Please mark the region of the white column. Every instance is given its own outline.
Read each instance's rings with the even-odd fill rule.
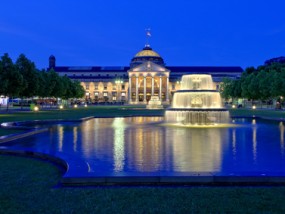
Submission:
[[[136,76],[136,103],[138,103],[138,76]]]
[[[160,76],[159,89],[159,98],[161,101],[161,97],[162,83],[162,76]]]
[[[144,101],[142,102],[146,103],[146,76],[144,76]]]
[[[167,76],[166,90],[166,102],[169,102],[169,77]]]
[[[152,76],[152,82],[151,95],[152,97],[154,94],[154,76]]]
[[[132,99],[132,90],[131,86],[132,88],[131,81],[132,77],[130,75],[129,78],[129,96],[128,94],[129,98],[129,102],[131,105]]]

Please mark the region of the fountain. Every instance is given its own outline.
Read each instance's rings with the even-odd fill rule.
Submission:
[[[213,83],[211,75],[206,74],[202,74],[196,75],[186,75],[182,76],[181,89],[174,93],[172,106],[166,110],[165,117],[167,123],[171,123],[189,125],[212,125],[218,123],[229,123],[229,114],[228,110],[223,107],[221,97],[219,92],[213,88]]]
[[[151,96],[151,99],[149,101],[147,106],[145,107],[148,109],[163,109],[163,106],[158,96]]]

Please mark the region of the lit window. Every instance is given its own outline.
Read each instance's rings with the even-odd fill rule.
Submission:
[[[116,97],[111,98],[114,100],[112,101],[116,101]]]
[[[108,95],[107,91],[106,93],[105,91],[103,94],[104,97],[107,97]]]
[[[94,95],[97,96],[100,94],[97,92],[95,92]]]
[[[126,96],[126,94],[124,92],[120,95],[122,96]]]

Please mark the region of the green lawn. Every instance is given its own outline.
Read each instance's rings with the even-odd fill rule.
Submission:
[[[61,175],[59,168],[50,163],[28,158],[12,156],[0,155],[0,167],[1,171],[0,176],[0,213],[191,213],[211,213],[227,213],[231,212],[254,213],[281,213],[285,212],[285,205],[284,201],[285,193],[285,187],[205,187],[201,186],[183,187],[148,187],[144,186],[130,187],[93,187],[61,188],[57,186],[59,182]],[[58,119],[78,119],[83,117],[92,116],[100,117],[109,116],[152,115],[156,115],[160,116],[164,115],[164,110],[155,110],[151,111],[143,109],[133,109],[133,107],[119,106],[111,106],[109,107],[89,107],[86,109],[71,109],[61,111],[57,110],[34,112],[11,112],[8,114],[0,114],[0,122],[11,121]],[[285,112],[281,111],[255,110],[234,109],[230,111],[232,116],[259,116],[277,118],[285,118]],[[0,134],[6,134],[10,131],[4,130],[0,130]]]
[[[22,157],[0,155],[0,166],[1,170],[0,177],[0,213],[202,213],[227,213],[231,212],[252,213],[280,213],[285,212],[285,205],[284,201],[285,191],[285,187],[205,187],[201,186],[185,187],[148,187],[144,186],[130,187],[115,186],[103,187],[61,188],[57,186],[61,173],[57,167],[49,163],[38,160]]]

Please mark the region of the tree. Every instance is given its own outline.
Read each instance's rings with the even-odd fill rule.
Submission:
[[[2,56],[1,59],[1,66],[0,66],[2,70],[1,73],[1,81],[3,81],[4,85],[3,83],[2,91],[3,95],[7,96],[11,98],[12,97],[19,96],[20,93],[23,88],[24,88],[23,77],[17,70],[11,59],[8,55],[7,53]],[[8,106],[10,105],[7,105],[7,109],[8,111]]]
[[[266,100],[267,99],[271,98],[272,96],[271,90],[272,86],[272,78],[270,73],[265,71],[266,70],[262,70],[257,74],[258,84],[259,82],[260,99]]]
[[[23,77],[23,90],[21,90],[20,95],[22,97],[32,97],[36,95],[37,95],[39,86],[38,74],[36,69],[35,64],[28,59],[26,57],[24,54],[21,54],[18,58],[15,64],[16,69],[18,70]]]
[[[253,100],[257,100],[260,99],[261,96],[260,91],[259,85],[259,81],[256,74],[254,73],[253,73],[248,76],[249,80],[250,79],[248,87],[248,93],[249,97],[248,98]]]
[[[73,82],[74,92],[74,98],[82,98],[84,96],[85,92],[84,88],[83,87],[80,83],[79,81],[75,81]]]
[[[46,71],[44,70],[40,70],[42,71],[38,71],[38,78],[40,87],[38,89],[37,95],[42,98],[47,97],[51,94],[49,94],[50,89],[49,91],[48,79],[48,75]]]
[[[221,84],[221,89],[220,87],[221,92],[221,96],[226,99],[226,100],[231,98],[232,96],[232,92],[233,80],[232,80],[229,78],[224,78]]]

